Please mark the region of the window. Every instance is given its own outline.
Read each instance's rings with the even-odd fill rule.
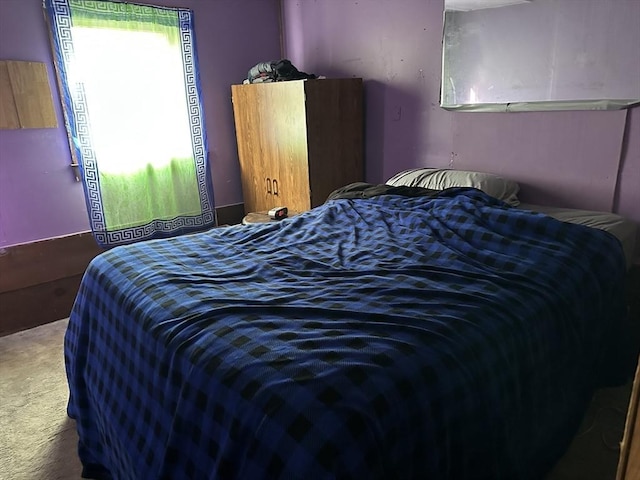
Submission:
[[[92,231],[101,245],[110,246],[144,239],[164,237],[207,228],[215,224],[215,219],[193,36],[193,13],[189,10],[105,1],[79,0],[44,0],[52,31],[57,68],[64,98],[65,119],[73,150],[80,166]]]

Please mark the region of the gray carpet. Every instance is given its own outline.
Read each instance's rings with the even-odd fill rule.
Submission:
[[[74,422],[67,417],[65,411],[68,392],[64,370],[62,343],[67,320],[60,321],[0,338],[0,480],[76,480],[80,478],[81,467],[76,454],[77,435]],[[546,480],[614,480],[630,391],[630,384],[619,388],[599,390],[595,395],[590,409],[585,418],[581,429],[567,453]]]
[[[566,454],[558,463],[546,480],[615,480],[617,468],[620,451],[620,443],[622,439],[631,389],[632,384],[630,383],[622,387],[603,389],[596,391],[579,431]]]
[[[63,320],[0,338],[0,480],[80,480],[81,467],[77,455],[77,436],[74,422],[66,416],[66,406],[68,391],[64,370],[62,342],[67,320]]]

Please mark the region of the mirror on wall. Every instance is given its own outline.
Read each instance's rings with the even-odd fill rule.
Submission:
[[[640,103],[640,0],[445,0],[442,65],[441,106],[447,110],[482,111],[578,110],[608,110],[626,108]]]

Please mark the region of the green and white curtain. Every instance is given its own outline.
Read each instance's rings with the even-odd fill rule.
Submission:
[[[107,247],[146,239],[166,237],[205,229],[215,225],[215,214],[199,83],[192,14],[191,10],[96,0],[44,0],[44,6],[51,27],[56,64],[61,84],[67,130],[81,171],[91,228],[98,243]]]

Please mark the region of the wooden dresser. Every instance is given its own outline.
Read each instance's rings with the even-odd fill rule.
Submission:
[[[232,85],[232,98],[244,201],[246,213],[266,210],[285,205],[289,210],[302,212],[323,203],[332,191],[349,183],[364,180],[363,153],[363,99],[362,78],[346,79],[326,79],[302,80],[255,84]]]
[[[616,480],[636,480],[640,479],[640,361],[637,367],[630,400],[627,416],[624,436],[621,446],[621,450]]]

